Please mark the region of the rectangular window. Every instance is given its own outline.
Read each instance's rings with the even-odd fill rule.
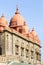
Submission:
[[[31,58],[32,60],[34,56],[34,52],[32,51],[31,51]]]
[[[41,54],[39,54],[39,61],[41,61]]]
[[[29,51],[30,50],[26,49],[26,58],[30,57],[29,56]]]
[[[2,55],[2,48],[0,46],[0,55]]]
[[[41,54],[40,54],[36,52],[36,59],[39,61],[41,61]]]
[[[21,56],[24,56],[24,48],[21,47]]]
[[[36,51],[36,60],[38,60],[38,53]]]
[[[15,54],[18,55],[19,53],[19,46],[17,45],[15,45]]]

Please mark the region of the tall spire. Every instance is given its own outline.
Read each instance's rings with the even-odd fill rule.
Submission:
[[[20,14],[18,7],[18,5],[16,5],[16,10],[15,14]]]

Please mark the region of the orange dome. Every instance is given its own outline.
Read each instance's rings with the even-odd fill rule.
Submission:
[[[28,38],[29,36],[30,30],[28,26],[26,24],[25,22],[22,28],[22,34],[26,37]]]
[[[33,27],[31,34],[32,33],[33,36],[37,36],[37,34],[35,30],[34,29]]]
[[[24,19],[21,15],[19,11],[18,12],[18,8],[17,7],[15,14],[11,19],[10,21],[10,25],[9,26],[11,27],[20,26],[24,25],[25,20]]]
[[[38,44],[40,44],[40,41],[37,34],[34,29],[33,27],[31,34],[33,35],[33,39],[35,43],[36,42]]]
[[[33,41],[33,36],[31,32],[29,34],[29,40]]]
[[[7,26],[7,22],[6,18],[2,15],[0,19],[0,26]]]
[[[23,26],[22,30],[23,28],[23,32],[21,33],[25,34],[29,34],[30,30],[28,26],[24,25],[26,26]]]

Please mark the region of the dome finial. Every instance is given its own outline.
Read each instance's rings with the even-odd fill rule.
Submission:
[[[33,26],[32,31],[34,31],[34,27]]]
[[[4,17],[4,13],[3,12],[1,17]]]
[[[16,5],[16,11],[18,11],[18,5]]]
[[[18,5],[16,5],[16,10],[15,14],[20,14],[18,7]]]

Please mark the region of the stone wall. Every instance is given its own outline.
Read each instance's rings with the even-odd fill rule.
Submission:
[[[38,60],[36,58],[36,51],[41,54],[40,46],[39,46],[32,42],[23,38],[23,37],[18,34],[9,32],[10,31],[4,31],[2,34],[2,55],[4,56],[0,56],[1,57],[0,62],[3,61],[13,61],[11,60],[18,62],[23,62],[31,64],[40,64],[42,62]],[[2,59],[2,60],[1,61],[1,59]]]

